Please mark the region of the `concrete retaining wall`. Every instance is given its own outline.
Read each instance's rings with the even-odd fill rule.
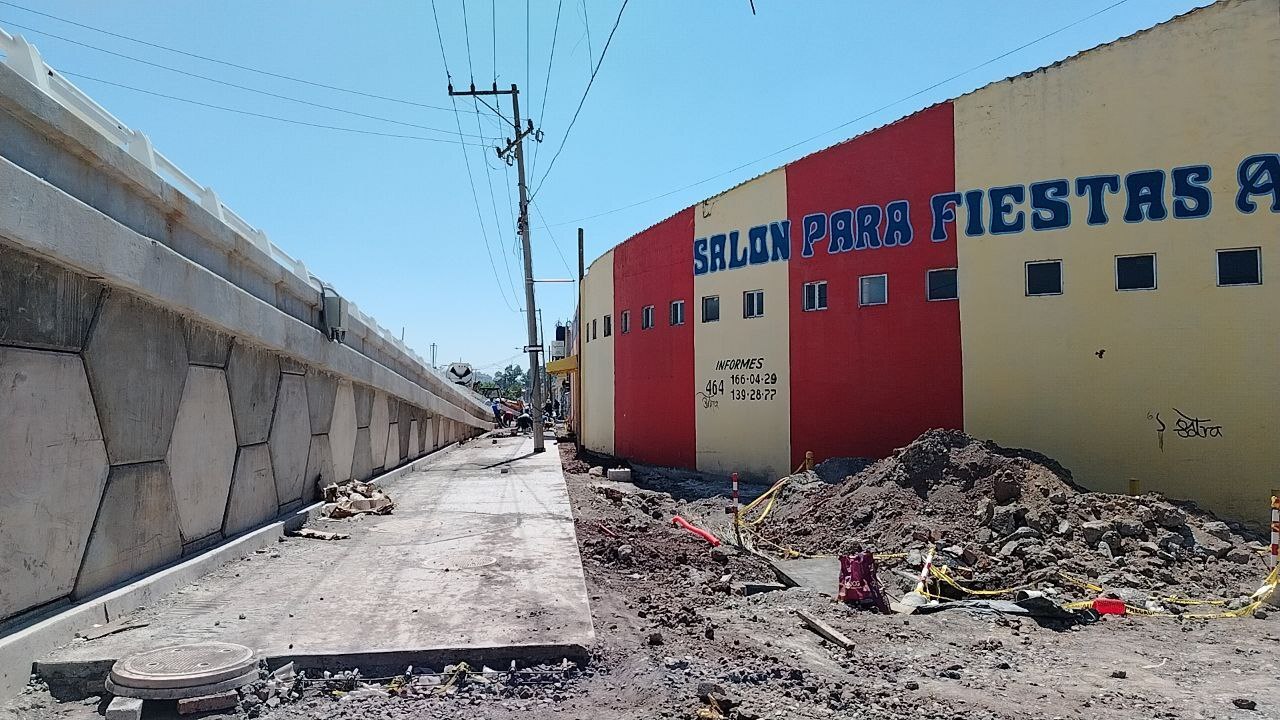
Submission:
[[[477,397],[447,381],[355,317],[344,343],[330,342],[319,328],[320,296],[314,286],[275,264],[275,260],[6,67],[0,64],[0,467],[6,510],[0,522],[0,635],[49,609],[83,600],[271,522],[317,497],[317,484],[371,477],[489,428],[487,408]],[[427,439],[421,428],[452,428],[447,437]]]

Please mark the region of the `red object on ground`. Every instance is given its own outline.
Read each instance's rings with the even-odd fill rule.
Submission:
[[[1093,609],[1100,614],[1104,615],[1108,614],[1115,615],[1125,615],[1127,611],[1124,601],[1119,599],[1107,598],[1098,597],[1093,602]]]
[[[854,555],[841,555],[837,597],[837,601],[873,606],[886,613],[890,611],[878,579],[875,561],[872,552],[864,551]]]
[[[673,517],[673,523],[704,539],[713,547],[719,546],[722,543],[710,532],[697,527],[691,524],[679,515]]]

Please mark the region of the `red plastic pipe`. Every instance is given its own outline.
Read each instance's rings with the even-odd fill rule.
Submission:
[[[700,528],[696,527],[677,514],[673,519],[673,524],[677,525],[702,538],[706,541],[713,547],[721,546],[721,542],[710,532]]]

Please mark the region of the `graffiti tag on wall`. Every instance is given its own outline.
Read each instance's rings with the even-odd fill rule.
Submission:
[[[1187,414],[1176,408],[1172,408],[1175,414],[1173,431],[1176,436],[1183,439],[1200,439],[1219,438],[1223,437],[1223,426],[1219,424],[1214,424],[1211,418],[1202,418]],[[1164,446],[1164,436],[1169,427],[1159,412],[1147,414],[1148,419],[1153,420],[1156,426],[1159,447],[1163,452]]]

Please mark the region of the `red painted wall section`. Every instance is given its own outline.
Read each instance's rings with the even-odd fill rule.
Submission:
[[[793,462],[798,464],[810,449],[818,460],[836,456],[883,457],[929,428],[962,428],[963,422],[959,301],[926,301],[926,270],[956,267],[955,231],[945,242],[931,242],[931,195],[954,190],[954,142],[952,105],[947,102],[870,133],[795,162],[787,167],[788,214],[791,221],[792,254],[789,265],[791,354],[791,430]],[[802,257],[806,214],[831,213],[870,204],[880,205],[907,199],[913,235],[909,244],[829,253],[832,222],[828,222],[827,237],[814,244],[812,257]],[[859,276],[887,274],[887,305],[859,307]],[[824,280],[828,283],[828,310],[804,311],[803,284]]]
[[[693,208],[689,208],[633,237],[616,248],[614,257],[615,331],[615,453],[622,457],[651,464],[691,468],[695,466],[694,373],[694,325],[697,315],[694,307],[692,257],[693,229]],[[672,300],[685,300],[685,324],[672,327],[669,322],[669,307]],[[654,328],[641,330],[641,308],[654,305]],[[621,311],[630,310],[630,333],[621,333]]]

